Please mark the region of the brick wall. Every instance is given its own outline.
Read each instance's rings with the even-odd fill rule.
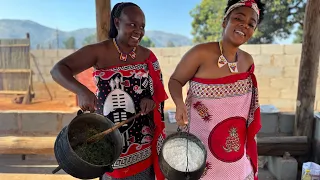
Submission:
[[[33,73],[33,83],[34,89],[36,96],[36,98],[41,99],[48,99],[50,98],[49,93],[52,95],[54,99],[59,99],[74,98],[74,94],[70,92],[63,88],[53,81],[53,80],[50,74],[50,71],[56,62],[65,57],[75,51],[71,50],[32,50],[31,53],[31,66]]]
[[[256,68],[256,75],[258,80],[261,104],[272,104],[284,111],[290,111],[294,110],[296,101],[298,81],[298,76],[301,52],[301,44],[285,45],[273,45],[243,45],[241,48],[251,54],[255,60]],[[35,57],[37,63],[40,68],[41,73],[36,68],[35,64],[32,62],[32,68],[34,72],[34,81],[36,97],[47,98],[48,94],[42,81],[40,74],[43,75],[54,98],[74,97],[74,95],[65,90],[52,81],[49,71],[57,61],[73,52],[73,50],[33,50],[31,52]],[[181,58],[191,47],[176,47],[172,48],[152,48],[151,50],[155,53],[159,60],[163,72],[165,87],[169,95],[169,92],[167,86],[168,80],[174,69]],[[88,86],[93,86],[91,71],[89,70],[80,75],[79,80]],[[316,103],[315,108],[320,111],[320,87],[319,89],[320,83],[318,83],[317,90]],[[170,98],[166,103],[166,108],[170,108],[174,107],[172,100]],[[184,96],[186,93],[186,88],[184,88]]]

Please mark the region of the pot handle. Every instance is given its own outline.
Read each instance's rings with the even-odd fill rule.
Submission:
[[[80,115],[84,113],[81,109],[79,111],[78,109],[77,115]]]
[[[185,132],[189,132],[189,126],[187,125],[183,126],[179,126],[178,125],[177,132],[181,132],[181,131]]]
[[[53,174],[54,174],[61,170],[61,167],[59,166],[53,170],[52,173]]]
[[[77,111],[77,115],[80,115],[86,113],[91,113],[88,111],[84,111],[81,109],[80,109]]]

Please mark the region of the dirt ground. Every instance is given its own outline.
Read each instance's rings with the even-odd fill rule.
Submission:
[[[33,99],[31,104],[17,104],[12,102],[12,98],[4,97],[0,97],[0,111],[13,110],[22,110],[47,111],[70,111],[76,108],[76,102],[75,98],[63,99],[49,101],[51,100],[49,100]]]
[[[33,99],[31,104],[17,104],[12,102],[12,98],[4,97],[0,97],[0,111],[15,110],[27,110],[42,111],[40,110],[47,111],[69,111],[73,110],[78,107],[76,105],[76,100],[74,96],[74,98],[70,98],[55,100],[55,99],[51,101],[50,100],[42,99]],[[170,102],[166,102],[165,105],[165,110],[172,109],[170,110],[174,109],[175,111],[175,106],[174,104]]]

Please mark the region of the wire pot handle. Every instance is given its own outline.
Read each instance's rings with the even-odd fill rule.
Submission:
[[[178,132],[188,132],[189,134],[190,129],[188,124],[184,126],[178,126],[177,131]]]

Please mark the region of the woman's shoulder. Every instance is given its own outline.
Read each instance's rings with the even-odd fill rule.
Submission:
[[[253,63],[254,65],[254,61],[252,55],[247,52],[240,49],[241,54],[243,58],[246,62],[247,64],[251,66]]]
[[[90,49],[91,51],[96,53],[101,52],[102,49],[104,53],[106,50],[107,52],[108,48],[109,50],[112,44],[112,41],[110,40],[105,40],[100,42],[94,43],[93,43],[86,45],[81,48],[86,49]]]
[[[147,59],[151,56],[155,56],[155,55],[150,49],[143,46],[139,45],[139,50],[142,52],[144,59]]]
[[[149,54],[153,52],[149,49],[149,48],[139,45],[139,49],[145,54]]]
[[[212,60],[212,57],[214,57],[219,54],[219,51],[217,42],[207,42],[209,43],[204,43],[196,44],[189,49],[184,55],[184,57],[193,59],[193,60],[195,59],[200,62],[198,63],[205,62],[208,60]]]
[[[114,46],[112,39],[108,39],[94,44],[93,45],[97,48],[109,49],[110,47]]]
[[[215,54],[217,54],[219,49],[218,48],[218,42],[206,42],[208,43],[204,43],[196,44],[192,47],[191,48],[189,51],[190,52],[192,52],[202,56],[204,55],[205,56]]]

